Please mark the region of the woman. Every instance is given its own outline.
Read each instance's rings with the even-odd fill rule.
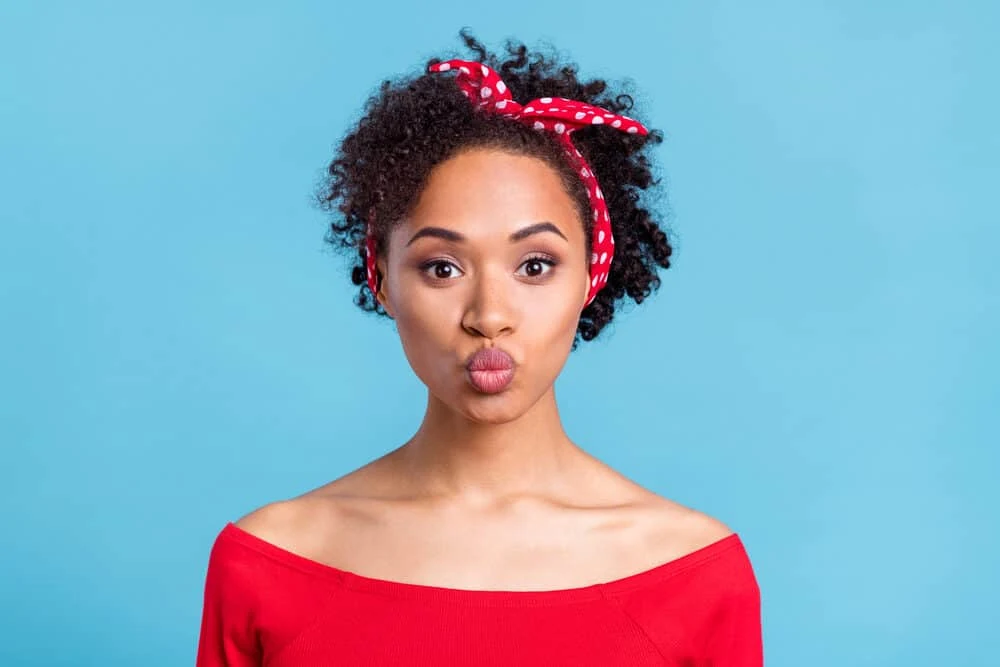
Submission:
[[[296,498],[269,504],[222,528],[208,562],[198,667],[350,665],[719,665],[747,667],[762,665],[759,589],[743,543],[723,522],[664,498],[625,478],[572,443],[561,426],[553,385],[572,348],[598,335],[626,296],[639,303],[659,285],[658,270],[669,267],[670,244],[637,195],[654,184],[644,151],[662,138],[626,115],[632,98],[607,94],[604,81],[580,82],[575,71],[509,42],[504,62],[463,32],[475,60],[434,61],[419,77],[384,84],[333,159],[320,201],[338,215],[328,239],[360,257],[353,273],[361,307],[393,318],[411,368],[428,388],[427,413],[412,439],[373,462]]]

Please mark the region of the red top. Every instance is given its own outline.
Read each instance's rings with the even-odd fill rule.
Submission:
[[[674,560],[624,578],[578,588],[537,591],[500,591],[445,588],[365,577],[295,554],[228,523],[216,538],[208,562],[196,667],[434,666],[521,667],[566,665],[612,667],[616,666],[761,667],[763,663],[759,588],[744,545],[735,533]]]

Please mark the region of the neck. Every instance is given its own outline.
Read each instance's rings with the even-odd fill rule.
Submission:
[[[401,473],[413,489],[414,495],[452,499],[478,506],[492,506],[506,503],[528,496],[569,495],[574,475],[587,455],[567,437],[562,425],[555,400],[554,389],[550,388],[527,412],[510,422],[495,424],[476,422],[457,412],[429,394],[427,409],[421,426],[411,439],[394,453],[401,466]]]

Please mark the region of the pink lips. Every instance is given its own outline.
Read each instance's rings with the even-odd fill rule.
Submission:
[[[470,359],[466,367],[471,384],[479,391],[485,393],[496,393],[502,391],[511,383],[514,373],[514,363],[512,357],[504,351],[496,348],[485,348],[476,352]]]

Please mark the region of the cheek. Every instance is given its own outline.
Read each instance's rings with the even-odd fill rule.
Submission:
[[[532,346],[536,363],[545,368],[547,374],[558,374],[566,360],[578,327],[580,311],[573,298],[566,298],[550,305],[546,310],[538,312],[529,321],[528,327],[533,333],[526,337]]]
[[[566,276],[560,289],[539,290],[531,300],[524,300],[519,328],[515,336],[524,348],[534,381],[544,386],[553,382],[566,362],[575,337],[579,321],[581,297],[579,283],[574,274]]]
[[[448,297],[447,293],[441,290],[430,289],[416,280],[401,280],[390,286],[393,295],[392,302],[396,321],[401,333],[405,330],[414,334],[434,337],[438,331],[442,331],[454,326],[456,318],[460,318],[461,305],[458,299]]]
[[[426,289],[409,289],[403,284],[394,292],[393,301],[395,323],[406,357],[417,376],[427,384],[434,384],[437,377],[454,362],[455,332],[458,314],[450,311],[457,306],[453,303],[429,298],[434,294]]]
[[[531,329],[543,332],[545,336],[565,336],[567,331],[575,332],[589,280],[587,268],[580,263],[575,262],[571,264],[567,262],[561,267],[561,272],[550,286],[532,290],[523,301],[524,324]]]

